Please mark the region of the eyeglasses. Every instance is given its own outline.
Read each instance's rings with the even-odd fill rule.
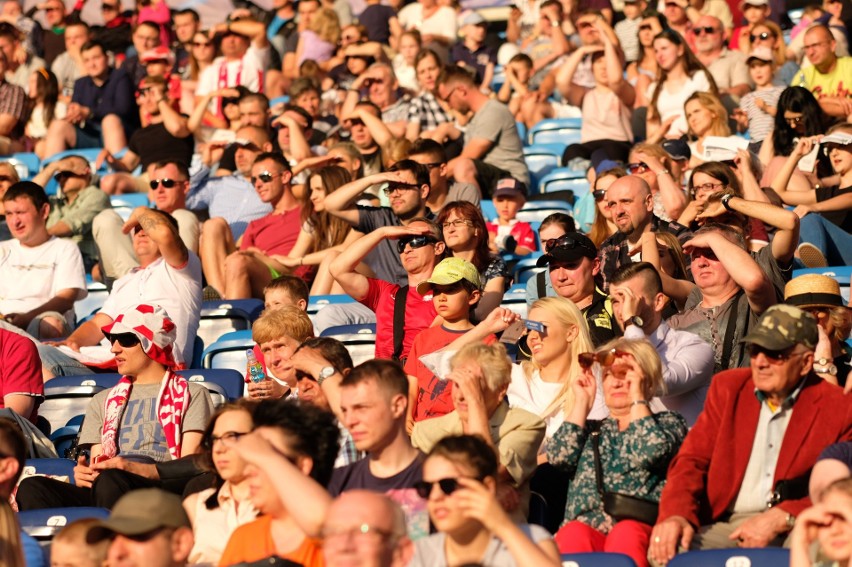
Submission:
[[[763,32],[756,35],[753,34],[749,35],[750,42],[754,43],[759,40],[764,41],[770,39],[774,39],[774,35],[767,32]]]
[[[587,247],[586,243],[576,240],[573,235],[569,233],[557,238],[544,240],[544,247],[546,252],[549,253],[557,247],[562,248],[572,249],[580,247]]]
[[[784,117],[784,121],[788,123],[789,126],[794,128],[803,122],[804,118],[804,116],[797,116],[795,117]]]
[[[719,190],[725,187],[725,184],[721,183],[706,183],[701,185],[697,185],[693,187],[694,193],[698,194],[696,193],[703,191],[714,191]]]
[[[365,523],[359,525],[348,527],[324,527],[321,533],[321,537],[327,542],[343,541],[347,540],[351,537],[357,539],[367,539],[371,538],[380,539],[389,539],[395,537],[395,534],[391,531]]]
[[[636,163],[631,163],[626,166],[626,170],[629,175],[634,175],[641,174],[646,172],[650,169],[646,163],[642,162]]]
[[[442,228],[446,229],[451,227],[458,228],[465,226],[473,226],[473,223],[471,221],[464,219],[456,219],[452,221],[446,221],[442,224]]]
[[[443,494],[449,496],[461,487],[457,478],[445,478],[434,482],[420,481],[414,484],[414,489],[421,498],[426,499],[430,497],[434,485],[437,484],[440,488]]]
[[[749,356],[753,358],[762,353],[770,363],[775,363],[780,364],[787,361],[794,356],[802,355],[805,352],[793,353],[791,348],[778,351],[776,350],[770,350],[755,344],[748,344],[748,350]]]
[[[387,186],[383,190],[384,194],[388,196],[397,191],[401,191],[416,190],[420,188],[420,186],[416,184],[407,183],[399,182],[389,182]]]
[[[134,333],[119,333],[115,334],[109,333],[103,333],[110,345],[114,344],[116,341],[123,348],[131,348],[141,343],[139,339]]]
[[[595,353],[582,353],[578,355],[578,362],[583,369],[590,369],[595,362],[605,367],[612,366],[618,358],[624,357],[630,354],[630,353],[616,349],[611,349],[607,351]]]
[[[161,184],[163,188],[169,189],[174,188],[178,183],[182,183],[182,181],[166,178],[161,179],[154,179],[149,182],[150,189],[156,190]]]
[[[416,235],[418,236],[413,236],[401,238],[397,241],[397,248],[399,253],[402,254],[408,245],[413,250],[424,247],[429,244],[434,244],[438,242],[436,238],[430,235]]]
[[[297,381],[307,380],[316,381],[314,377],[308,373],[297,369],[295,372],[295,376]]]
[[[653,29],[651,25],[648,24],[644,24],[639,26],[639,31],[652,31]]]
[[[700,35],[704,34],[711,35],[716,33],[719,31],[715,27],[711,26],[697,26],[692,28],[695,35]]]
[[[212,435],[205,441],[205,445],[208,449],[212,449],[216,442],[220,442],[227,447],[231,447],[243,436],[251,432],[241,432],[229,431],[219,436]]]
[[[601,189],[599,190],[597,189],[592,192],[595,201],[598,202],[602,201],[605,197],[606,195],[606,190]]]
[[[192,44],[193,47],[207,47],[212,46],[212,42],[205,42],[193,41]]]
[[[264,171],[256,176],[251,176],[250,181],[252,185],[256,185],[258,180],[263,183],[267,183],[271,182],[274,178],[278,177],[282,174],[274,174],[268,171]]]

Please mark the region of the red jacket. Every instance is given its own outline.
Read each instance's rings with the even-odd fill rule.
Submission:
[[[751,454],[760,409],[749,367],[720,372],[712,380],[703,410],[670,466],[666,485],[662,493],[658,522],[673,516],[682,516],[695,526],[706,525],[720,520],[734,503],[738,495]],[[773,486],[780,480],[794,479],[807,474],[824,448],[831,444],[852,439],[852,398],[844,395],[842,390],[811,373],[794,404],[791,418],[785,434],[775,472]],[[809,497],[797,500],[788,500],[778,505],[781,509],[795,516],[811,504]]]

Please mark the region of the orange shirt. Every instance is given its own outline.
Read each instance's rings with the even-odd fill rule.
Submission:
[[[306,537],[298,547],[290,553],[279,555],[275,547],[271,532],[271,516],[261,516],[256,520],[238,527],[232,534],[219,563],[219,567],[226,567],[239,563],[257,561],[275,555],[301,564],[307,567],[324,567],[324,560],[320,540]]]

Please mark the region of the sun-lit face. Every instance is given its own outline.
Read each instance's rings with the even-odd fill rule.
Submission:
[[[541,323],[546,331],[529,330],[527,337],[527,344],[530,350],[532,359],[539,365],[544,367],[556,360],[563,359],[570,356],[570,343],[576,338],[577,332],[576,326],[566,326],[552,313],[542,307],[535,307],[529,311],[527,319]]]
[[[217,472],[221,478],[232,483],[237,483],[245,479],[245,462],[233,448],[233,444],[239,435],[251,432],[253,428],[251,414],[244,410],[225,411],[217,418],[212,432],[211,445],[211,456]]]
[[[261,514],[267,514],[275,517],[285,510],[272,480],[265,472],[253,465],[247,464],[245,468],[245,474],[248,479],[250,501]],[[277,428],[263,426],[255,429],[273,448],[277,452],[293,462],[298,460],[291,446],[292,444],[284,432]]]
[[[708,133],[711,129],[717,117],[711,110],[707,108],[698,100],[691,100],[685,106],[685,112],[688,124],[693,133],[697,136],[701,137]]]
[[[264,294],[264,310],[277,310],[284,306],[293,306],[298,307],[296,302],[287,290],[280,288],[274,288],[267,290]]]
[[[440,67],[433,57],[429,56],[420,60],[416,67],[417,80],[421,87],[422,88],[427,91],[434,92],[438,77],[441,71]]]
[[[668,71],[672,70],[676,65],[680,63],[682,57],[684,48],[682,45],[679,46],[664,38],[655,39],[653,43],[656,62],[663,70]]]
[[[573,261],[551,261],[548,267],[552,285],[557,295],[571,300],[576,303],[581,302],[590,296],[594,291],[594,276],[599,272],[599,265],[596,260],[584,257]]]
[[[267,367],[277,379],[285,382],[294,390],[296,386],[295,371],[292,362],[292,357],[300,343],[295,339],[286,335],[282,335],[281,337],[261,344],[260,347],[266,363]]]
[[[852,145],[828,144],[822,148],[828,150],[828,156],[835,173],[841,175],[845,175],[852,171]],[[848,128],[846,133],[850,133]]]
[[[449,214],[444,222],[443,231],[444,241],[448,247],[452,250],[460,249],[472,243],[474,239],[478,236],[477,231],[473,226],[473,223],[460,215],[454,210]]]
[[[319,175],[315,175],[310,178],[310,193],[309,198],[313,206],[315,212],[322,212],[324,210],[324,200],[326,196],[326,191],[321,178]]]
[[[420,45],[411,35],[407,34],[402,36],[399,42],[399,52],[403,57],[407,64],[412,65],[420,48]]]
[[[721,191],[725,188],[725,183],[703,172],[697,172],[693,175],[692,180],[694,195],[694,200],[701,204],[706,203],[708,197],[714,193]]]
[[[748,66],[750,76],[757,86],[763,86],[771,83],[773,76],[772,65],[768,62],[757,60],[751,60]]]
[[[433,483],[427,502],[427,506],[433,526],[440,532],[451,534],[470,526],[472,520],[465,514],[457,492],[447,495],[443,493],[437,481],[445,479],[474,478],[476,475],[474,470],[449,460],[444,457],[436,455],[427,459],[423,465],[423,481]]]

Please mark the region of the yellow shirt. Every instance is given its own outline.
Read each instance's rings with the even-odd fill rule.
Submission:
[[[830,73],[822,74],[813,66],[802,69],[794,76],[791,86],[802,86],[811,91],[817,99],[824,97],[842,97],[847,98],[852,97],[852,57],[838,57],[835,67]]]

